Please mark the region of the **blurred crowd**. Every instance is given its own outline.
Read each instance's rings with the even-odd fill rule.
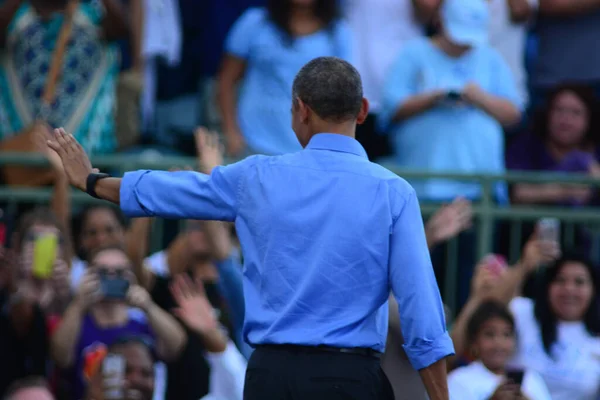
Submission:
[[[257,154],[277,155],[301,150],[293,132],[290,111],[294,76],[305,63],[321,55],[348,59],[360,71],[371,114],[356,132],[371,160],[417,171],[498,174],[509,170],[578,173],[600,178],[600,149],[597,102],[600,87],[600,0],[0,0],[0,151],[42,152],[37,138],[60,125],[73,134],[90,155],[127,154],[142,159],[173,155],[197,156],[199,172],[207,173],[227,159]],[[71,193],[58,161],[47,152],[51,168],[34,170],[7,165],[1,169],[4,184],[53,185],[53,196],[46,208],[24,207],[18,215],[0,215],[0,395],[9,399],[242,400],[246,362],[253,349],[244,340],[243,256],[232,225],[213,221],[180,221],[164,239],[164,250],[149,255],[151,233],[162,221],[138,218],[127,222],[118,209],[98,203],[82,208],[71,205]],[[566,246],[560,235],[544,236],[540,224],[523,224],[521,257],[507,262],[502,223],[497,225],[496,253],[477,261],[474,250],[477,239],[472,208],[483,196],[479,184],[445,179],[410,179],[422,203],[444,204],[424,224],[439,287],[457,278],[457,299],[443,299],[457,306],[446,316],[457,354],[448,364],[452,400],[600,400],[600,278],[586,228],[577,227],[575,246]],[[554,183],[498,183],[493,194],[496,204],[546,205],[577,208],[597,206],[598,196],[592,186]],[[412,369],[402,349],[402,335],[395,301],[391,298],[388,343],[381,365],[394,386],[397,399],[426,400],[417,372]],[[457,277],[448,277],[446,253],[457,249]],[[223,153],[213,146],[203,146],[209,131],[216,131],[223,143]]]

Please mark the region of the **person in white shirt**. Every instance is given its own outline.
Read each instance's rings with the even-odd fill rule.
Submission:
[[[452,399],[465,400],[552,400],[545,384],[541,377],[535,372],[529,369],[524,371],[522,382],[515,382],[506,374],[509,369],[508,361],[516,349],[515,322],[508,309],[500,303],[493,301],[486,301],[481,304],[471,317],[468,323],[466,336],[470,349],[476,360],[467,366],[459,368],[450,373],[448,380],[449,391]]]
[[[542,281],[534,300],[518,297],[511,301],[510,308],[515,318],[517,330],[518,346],[515,361],[540,373],[544,379],[554,400],[596,400],[600,389],[600,302],[598,272],[589,261],[577,255],[567,255],[542,271]]]

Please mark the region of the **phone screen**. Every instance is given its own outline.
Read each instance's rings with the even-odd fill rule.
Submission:
[[[105,395],[105,399],[121,399],[123,396],[123,382],[125,377],[126,367],[126,360],[122,355],[114,354],[108,354],[104,359],[102,365],[102,370],[104,381],[104,387],[106,388]]]
[[[560,220],[553,218],[545,218],[538,221],[537,225],[538,231],[538,239],[543,241],[560,242]]]
[[[47,234],[39,237],[35,239],[33,261],[33,268],[32,270],[34,277],[41,279],[48,279],[52,274],[54,264],[57,256],[58,240],[57,235],[51,234]]]
[[[126,279],[122,277],[110,277],[105,275],[101,275],[100,280],[102,293],[105,298],[112,299],[125,299],[130,286],[130,282]]]
[[[520,369],[511,369],[513,370],[508,370],[506,373],[507,378],[511,381],[520,386],[521,386],[523,381],[524,375],[524,371]]]

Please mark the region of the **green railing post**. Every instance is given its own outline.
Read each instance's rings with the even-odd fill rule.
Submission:
[[[490,252],[493,240],[494,222],[493,210],[494,206],[493,191],[494,181],[487,178],[483,178],[481,184],[482,195],[481,202],[481,206],[479,216],[479,235],[476,255],[478,260]]]

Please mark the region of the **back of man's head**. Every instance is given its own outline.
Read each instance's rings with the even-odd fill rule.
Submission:
[[[292,94],[295,103],[299,99],[306,105],[319,117],[323,120],[332,123],[339,123],[356,120],[361,110],[363,95],[362,81],[359,73],[350,63],[335,57],[319,57],[306,64],[298,73],[293,83]]]

